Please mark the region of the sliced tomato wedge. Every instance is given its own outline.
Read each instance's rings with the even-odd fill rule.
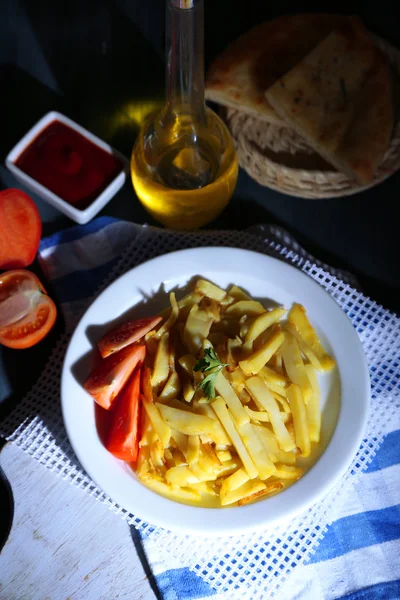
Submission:
[[[47,294],[43,286],[35,274],[25,270],[7,271],[0,275],[0,344],[16,349],[24,349],[32,346],[42,340],[54,325],[57,314],[57,310],[55,304]]]
[[[142,344],[136,344],[127,347],[116,353],[114,353],[103,360],[92,372],[87,379],[84,384],[85,389],[94,399],[99,405],[108,410],[112,405],[116,397],[127,382],[130,376],[138,364],[141,365],[145,356],[145,346]]]
[[[115,401],[115,405],[113,409],[106,447],[108,451],[118,458],[130,462],[136,462],[139,448],[138,429],[139,424],[140,402],[140,384],[141,374],[140,369],[136,369],[128,383],[122,392]]]
[[[27,194],[20,190],[11,188],[0,192],[0,269],[6,270],[11,269],[19,269],[31,264],[35,258],[38,248],[42,229],[40,215],[38,209],[33,201]]]
[[[156,326],[163,318],[159,316],[155,316],[126,322],[105,334],[98,343],[98,347],[101,355],[104,358],[139,340]]]

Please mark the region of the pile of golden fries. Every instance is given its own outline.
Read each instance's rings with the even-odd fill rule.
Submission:
[[[140,448],[136,469],[139,479],[153,490],[177,501],[204,506],[242,505],[280,491],[301,477],[303,470],[297,465],[299,457],[308,457],[320,438],[321,419],[320,394],[317,373],[331,370],[336,364],[323,347],[302,306],[296,303],[288,311],[281,307],[267,309],[235,285],[226,291],[207,281],[199,279],[190,293],[177,302],[174,292],[170,294],[170,307],[164,312],[162,326],[146,335],[147,356],[142,389],[142,415]]]

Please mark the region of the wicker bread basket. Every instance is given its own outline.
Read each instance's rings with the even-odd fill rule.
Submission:
[[[366,185],[361,185],[347,176],[336,171],[315,152],[293,129],[263,122],[243,112],[228,108],[225,114],[225,119],[234,139],[240,166],[254,179],[260,184],[290,195],[313,199],[344,196],[350,195],[369,188],[386,179],[400,167],[400,113],[396,99],[398,92],[397,87],[400,80],[400,51],[380,38],[375,37],[376,44],[386,54],[392,68],[394,87],[394,124],[391,142],[382,162],[372,182]]]

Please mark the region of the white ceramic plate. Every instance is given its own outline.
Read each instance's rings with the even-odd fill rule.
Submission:
[[[143,520],[169,529],[206,535],[235,534],[272,524],[295,515],[320,499],[341,477],[355,456],[365,428],[369,401],[369,377],[362,346],[350,321],[333,299],[314,280],[295,268],[275,259],[253,252],[229,248],[208,247],[174,252],[147,262],[131,270],[113,283],[90,306],[74,332],[64,361],[61,385],[61,398],[64,421],[71,444],[79,460],[89,475],[114,501]],[[317,452],[305,464],[307,472],[298,482],[276,496],[242,507],[218,508],[202,508],[176,503],[157,494],[142,485],[127,464],[114,458],[102,445],[96,427],[94,402],[81,385],[89,373],[93,348],[103,333],[117,323],[130,318],[154,314],[169,303],[166,292],[177,289],[181,295],[191,279],[200,275],[225,288],[235,282],[257,299],[275,301],[289,308],[293,302],[301,302],[306,308],[310,319],[327,348],[336,359],[338,368],[334,372],[320,376],[323,413],[322,440]]]

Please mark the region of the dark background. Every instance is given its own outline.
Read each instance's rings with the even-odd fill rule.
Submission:
[[[3,166],[5,156],[22,135],[48,110],[60,110],[129,156],[142,116],[164,98],[164,0],[0,0],[0,189],[17,185],[12,176]],[[373,189],[347,198],[316,201],[290,197],[260,186],[241,171],[233,202],[212,227],[239,228],[262,222],[278,223],[290,231],[307,250],[332,265],[350,270],[357,275],[365,293],[385,306],[400,313],[400,291],[397,206],[400,188],[400,173]],[[205,0],[205,65],[236,36],[265,19],[285,13],[303,12],[336,11],[360,15],[371,30],[400,48],[400,22],[394,15],[395,2],[384,1],[348,2],[342,7],[336,2],[267,2],[259,0]],[[62,321],[46,341],[31,350],[20,352],[0,348],[0,402],[5,400],[8,408],[36,380],[62,326]],[[142,223],[152,221],[139,205],[129,181],[101,213]],[[43,221],[43,234],[74,225],[71,221],[35,196]]]

